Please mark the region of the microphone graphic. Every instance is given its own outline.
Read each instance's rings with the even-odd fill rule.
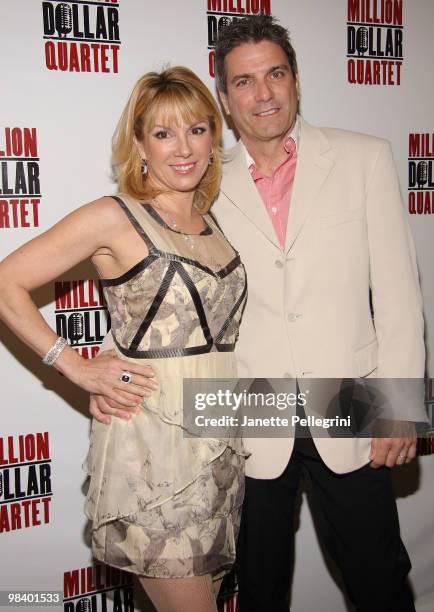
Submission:
[[[231,19],[227,17],[222,17],[219,21],[218,26],[218,30],[220,33],[221,29],[222,29],[230,25],[231,25]]]
[[[417,178],[418,188],[422,187],[427,183],[428,179],[428,175],[427,168],[428,170],[428,165],[426,161],[420,161],[417,166]]]
[[[72,31],[72,11],[70,5],[65,3],[61,3],[56,6],[55,13],[55,21],[56,29],[60,37],[65,38],[68,33]]]
[[[368,31],[366,27],[360,27],[357,32],[356,41],[356,47],[359,56],[364,54],[368,49]]]
[[[68,321],[68,336],[70,340],[72,345],[77,344],[78,342],[84,335],[83,315],[80,313],[73,313],[70,317]]]
[[[77,612],[91,612],[91,608],[92,608],[91,604],[91,600],[88,598],[81,598],[77,603],[77,609],[76,607]]]

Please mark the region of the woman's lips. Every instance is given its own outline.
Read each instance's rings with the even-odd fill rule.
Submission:
[[[171,165],[171,166],[174,171],[179,174],[187,174],[191,173],[194,169],[196,165],[196,162],[191,162],[187,164],[183,164]]]

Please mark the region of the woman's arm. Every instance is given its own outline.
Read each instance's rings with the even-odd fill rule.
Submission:
[[[120,228],[124,226],[124,217],[111,198],[101,198],[74,211],[49,230],[19,248],[0,263],[0,316],[16,335],[38,354],[43,357],[56,341],[58,337],[45,321],[30,296],[31,291],[51,281],[80,262],[92,256],[101,248],[108,248],[119,239]],[[134,393],[141,397],[148,395],[147,386],[151,368],[120,359],[110,352],[91,360],[84,359],[74,350],[67,345],[53,365],[73,382],[89,392],[102,394],[124,405],[132,405],[131,395],[127,391]],[[124,369],[134,374],[132,383],[123,383],[118,379]]]

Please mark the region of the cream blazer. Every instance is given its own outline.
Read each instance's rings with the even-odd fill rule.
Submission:
[[[309,378],[326,378],[375,376],[387,378],[423,378],[425,359],[422,304],[414,246],[401,199],[399,184],[389,144],[378,138],[336,129],[314,127],[302,120],[297,164],[284,250],[280,246],[270,219],[249,172],[241,142],[228,152],[228,161],[224,165],[220,195],[212,210],[228,239],[239,252],[247,270],[248,297],[236,350],[240,377],[297,377],[302,391],[309,387]],[[247,475],[258,478],[276,478],[284,469],[292,453],[293,437],[244,439],[245,448],[252,453],[246,463]],[[314,441],[324,462],[337,474],[352,471],[367,463],[371,440],[318,437]],[[404,420],[426,420],[422,402],[397,404],[395,415]],[[371,287],[375,326],[372,319],[369,297]]]

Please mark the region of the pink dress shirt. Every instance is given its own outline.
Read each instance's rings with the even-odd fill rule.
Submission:
[[[260,172],[257,168],[254,161],[246,150],[246,158],[250,173],[261,196],[263,202],[271,219],[275,231],[280,244],[283,250],[285,243],[288,219],[289,209],[292,193],[297,161],[297,141],[298,119],[295,125],[291,132],[285,140],[283,146],[287,155],[286,159],[274,170],[271,176],[267,176]]]

